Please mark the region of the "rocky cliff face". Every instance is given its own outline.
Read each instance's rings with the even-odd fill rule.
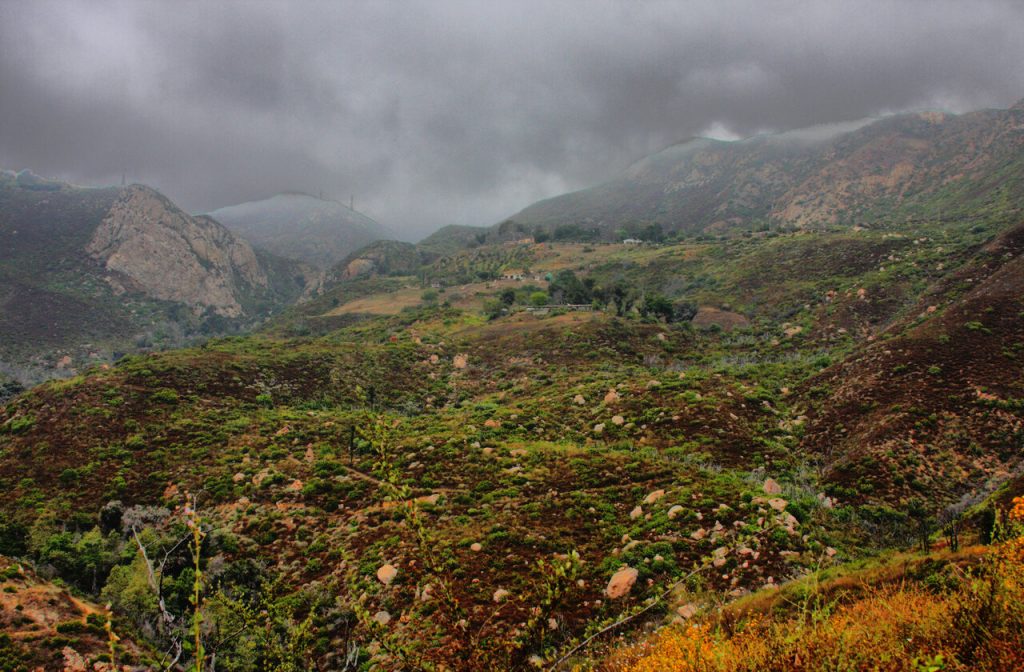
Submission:
[[[115,290],[140,291],[154,298],[186,304],[197,313],[210,309],[225,317],[241,317],[244,311],[239,295],[248,288],[267,288],[268,278],[251,247],[209,217],[190,217],[153,189],[134,184],[123,191],[86,246],[87,253],[101,263],[108,273],[107,280]]]

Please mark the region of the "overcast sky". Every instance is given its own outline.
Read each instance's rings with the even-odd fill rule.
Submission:
[[[655,2],[450,0],[383,2],[193,2],[0,0],[0,168],[27,169],[84,184],[117,184],[124,169],[130,180],[154,185],[186,209],[200,212],[289,190],[317,191],[344,200],[354,193],[358,209],[413,238],[448,223],[490,225],[539,199],[606,180],[645,154],[697,133],[731,137],[921,108],[957,111],[1008,106],[1024,95],[1024,3],[1017,0],[805,2]]]

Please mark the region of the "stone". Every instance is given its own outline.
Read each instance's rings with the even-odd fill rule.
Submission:
[[[494,602],[499,603],[505,600],[510,596],[510,592],[505,589],[499,589],[494,592],[492,597]]]
[[[642,507],[638,505],[631,511],[629,515],[631,520],[635,520],[643,515],[643,511]]]
[[[618,402],[621,398],[617,391],[611,387],[604,397],[604,404],[613,404]]]
[[[773,498],[768,500],[768,503],[771,508],[777,511],[783,511],[788,504],[787,500],[780,498]]]
[[[576,394],[573,400],[573,403],[577,405],[583,405],[587,402],[586,401],[582,394]]]
[[[458,354],[453,357],[453,367],[457,369],[463,369],[467,368],[468,364],[468,355],[464,354]]]
[[[601,434],[604,432],[605,428],[605,424],[603,423],[599,423],[594,426],[593,431],[596,434]]]
[[[493,429],[501,427],[501,422],[497,420],[493,419],[487,419],[484,423],[485,427]]]
[[[698,611],[697,605],[691,603],[682,605],[676,609],[676,612],[681,619],[689,619],[696,615]]]
[[[481,544],[477,542],[475,543],[474,543],[470,546],[470,550],[474,552],[481,552],[483,548],[482,544]]]
[[[87,662],[83,656],[70,646],[66,646],[62,649],[62,653],[64,660],[63,672],[86,672],[87,668]]]
[[[388,624],[391,620],[391,616],[389,612],[382,610],[376,613],[373,618],[374,621],[383,626]]]
[[[612,423],[617,426],[622,426],[625,422],[624,417],[620,415],[616,415],[612,417]]]
[[[643,501],[643,504],[648,505],[653,504],[661,499],[665,494],[665,489],[658,489],[648,494]]]
[[[637,580],[639,573],[637,569],[626,566],[617,571],[611,578],[605,590],[605,593],[609,599],[619,599],[629,594]]]
[[[397,575],[398,571],[397,568],[390,564],[385,564],[379,568],[376,574],[378,580],[386,586],[391,584]]]
[[[773,495],[781,494],[782,490],[781,486],[778,482],[771,478],[768,478],[764,480],[763,489],[766,494]]]
[[[684,508],[680,505],[674,505],[669,509],[667,513],[667,517],[671,520],[676,518],[679,514],[683,512]]]
[[[703,528],[699,528],[690,534],[690,537],[695,540],[701,540],[707,535],[707,531]]]

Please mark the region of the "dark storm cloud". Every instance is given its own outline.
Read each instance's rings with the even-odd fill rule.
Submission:
[[[866,2],[540,2],[60,2],[0,0],[0,164],[91,184],[116,182],[124,169],[132,180],[152,183],[188,209],[201,211],[290,189],[321,190],[342,199],[353,193],[364,210],[413,237],[445,223],[490,224],[537,199],[610,178],[634,159],[679,139],[709,131],[739,135],[848,120],[911,108],[938,107],[957,111],[1010,104],[1024,95],[1024,8],[1013,0]]]

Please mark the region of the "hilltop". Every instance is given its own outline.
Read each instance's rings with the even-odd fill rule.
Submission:
[[[511,216],[503,225],[510,235],[540,232],[566,239],[616,240],[626,237],[649,237],[652,225],[665,234],[713,235],[746,231],[867,226],[901,226],[908,220],[979,217],[1016,201],[1024,189],[1021,182],[1024,139],[1024,111],[1018,105],[1006,110],[987,110],[957,115],[940,112],[913,113],[728,141],[694,137],[636,162],[619,176],[603,184],[536,203]]]
[[[322,270],[329,269],[349,254],[374,241],[394,237],[387,229],[371,218],[336,201],[324,199],[301,193],[283,193],[263,200],[243,203],[214,210],[207,214],[253,245],[280,256],[301,261]]]

